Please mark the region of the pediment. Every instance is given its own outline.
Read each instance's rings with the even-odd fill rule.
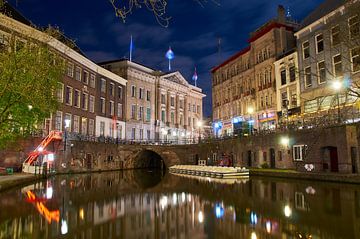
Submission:
[[[179,84],[186,86],[190,85],[189,84],[186,80],[179,72],[174,72],[176,73],[173,73],[166,75],[163,76],[163,79]]]

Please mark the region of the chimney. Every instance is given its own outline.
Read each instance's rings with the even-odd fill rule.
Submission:
[[[281,23],[285,23],[286,18],[285,14],[285,10],[284,6],[280,5],[278,7],[278,21]]]

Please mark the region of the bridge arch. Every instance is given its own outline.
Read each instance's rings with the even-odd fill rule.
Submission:
[[[175,152],[168,150],[161,150],[150,148],[148,149],[143,149],[136,154],[133,158],[133,168],[160,168],[158,169],[165,168],[172,166],[176,164],[180,164],[180,160],[178,156]]]

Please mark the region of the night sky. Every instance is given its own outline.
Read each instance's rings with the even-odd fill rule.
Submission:
[[[144,9],[139,9],[127,18],[125,25],[120,18],[116,18],[109,0],[63,0],[59,1],[29,0],[9,0],[11,4],[19,9],[21,13],[36,25],[41,26],[53,25],[59,27],[68,37],[72,38],[85,54],[92,60],[97,62],[129,57],[129,49],[130,35],[133,35],[135,49],[133,55],[133,60],[156,69],[167,71],[167,62],[165,54],[170,44],[175,54],[175,59],[173,63],[173,70],[179,70],[189,82],[193,84],[191,79],[196,65],[199,77],[198,84],[207,96],[204,103],[204,110],[205,116],[211,116],[211,78],[210,69],[246,46],[249,33],[270,19],[276,17],[277,11],[277,5],[281,4],[289,8],[293,18],[299,21],[324,0],[254,0],[250,1],[240,0],[217,0],[221,5],[214,4],[211,0],[203,7],[192,0],[169,0],[167,15],[172,17],[168,28],[161,27],[156,21],[153,15]],[[219,55],[218,42],[221,37],[221,50]]]

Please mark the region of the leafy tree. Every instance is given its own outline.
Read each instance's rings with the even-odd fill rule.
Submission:
[[[37,126],[42,123],[44,119],[50,116],[50,113],[55,111],[59,105],[55,94],[64,70],[64,61],[56,54],[52,50],[45,41],[41,43],[34,40],[16,36],[13,34],[9,34],[0,45],[0,147],[5,147],[7,143],[21,136],[24,136],[36,130]]]

